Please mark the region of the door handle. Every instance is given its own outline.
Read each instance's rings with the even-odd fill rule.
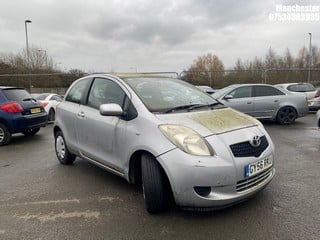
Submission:
[[[85,116],[84,112],[80,112],[76,115],[78,115],[78,117],[80,117],[84,118]]]
[[[274,100],[274,102],[279,102],[279,100]]]
[[[248,104],[252,104],[252,102],[250,101],[248,102],[246,103]]]

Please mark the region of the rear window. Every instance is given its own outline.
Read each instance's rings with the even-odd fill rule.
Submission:
[[[304,83],[306,84],[297,84],[288,86],[288,88],[286,88],[290,91],[297,92],[310,92],[315,91],[315,89],[313,85],[308,83]]]
[[[31,96],[26,90],[22,89],[4,89],[3,91],[5,96],[6,96],[9,101],[23,101],[23,100],[31,98]]]
[[[38,100],[44,100],[50,95],[48,94],[38,94],[40,95],[36,95],[34,98]]]

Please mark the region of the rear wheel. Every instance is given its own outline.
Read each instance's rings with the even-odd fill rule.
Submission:
[[[70,165],[74,162],[76,157],[74,154],[70,153],[68,149],[67,148],[64,137],[61,131],[58,131],[55,135],[55,149],[56,155],[60,163],[66,165]]]
[[[55,111],[52,107],[49,111],[48,116],[48,122],[54,122],[55,120]]]
[[[23,132],[24,135],[26,136],[30,136],[35,135],[38,131],[39,133],[40,128],[34,128],[36,129],[31,129]]]
[[[166,187],[166,180],[164,174],[160,165],[152,155],[148,154],[143,154],[141,158],[141,164],[142,182],[143,194],[146,204],[147,211],[150,213],[159,213],[165,211],[167,207],[168,203],[168,190]]]
[[[292,107],[282,107],[278,112],[277,116],[277,120],[280,124],[284,125],[288,125],[293,123],[297,117],[297,115],[296,110]]]
[[[6,127],[6,126],[0,123],[0,146],[2,146],[8,143],[11,139],[11,134]]]

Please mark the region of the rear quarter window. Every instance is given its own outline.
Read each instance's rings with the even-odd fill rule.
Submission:
[[[254,96],[256,97],[271,96],[286,95],[278,89],[274,87],[270,86],[255,86],[254,89]]]

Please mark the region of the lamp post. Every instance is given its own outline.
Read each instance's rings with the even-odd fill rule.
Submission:
[[[29,53],[28,38],[27,24],[29,23],[33,23],[32,22],[31,20],[25,20],[25,25],[26,41],[26,47],[27,55],[27,59],[29,78],[29,90],[31,93],[31,76],[30,61]]]
[[[311,73],[311,69],[312,55],[312,44],[311,46],[312,33],[308,33],[309,35],[309,54],[308,69],[308,82],[310,82]]]

